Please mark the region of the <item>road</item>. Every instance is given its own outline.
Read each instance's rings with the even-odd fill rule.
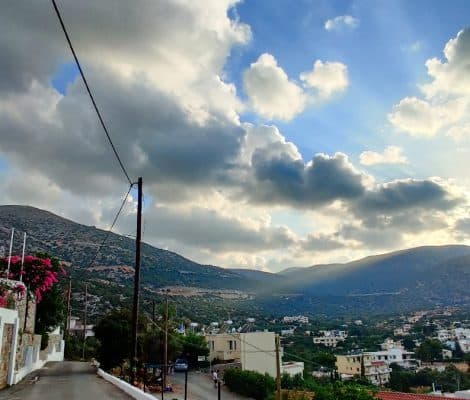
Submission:
[[[190,372],[188,375],[188,400],[217,400],[217,389],[214,388],[214,385],[209,375],[196,372]],[[173,399],[184,400],[184,373],[175,373],[170,379],[176,390],[174,394],[165,394],[165,399]],[[222,387],[221,396],[221,400],[247,400],[247,398],[232,393],[224,387]],[[161,398],[161,395],[156,395],[157,398]]]
[[[17,385],[0,392],[0,400],[61,400],[65,399],[70,400],[122,400],[132,399],[119,389],[97,376],[94,370],[88,363],[78,362],[62,362],[60,363],[49,363],[41,370],[34,373]],[[39,375],[39,379],[34,383],[32,378]]]

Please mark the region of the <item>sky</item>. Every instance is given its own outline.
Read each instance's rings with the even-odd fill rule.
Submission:
[[[306,0],[286,1],[188,0],[90,1],[59,0],[59,7],[89,82],[115,144],[130,175],[144,180],[144,241],[203,263],[276,272],[285,268],[348,261],[369,255],[422,245],[470,244],[469,192],[470,142],[470,3],[466,1],[356,1]],[[102,132],[49,0],[34,2],[7,2],[0,19],[0,203],[33,205],[87,225],[108,229],[129,187]],[[133,190],[115,229],[125,235],[135,234],[136,201]]]

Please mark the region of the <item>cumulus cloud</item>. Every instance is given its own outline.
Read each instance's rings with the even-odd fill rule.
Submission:
[[[405,164],[408,162],[406,157],[402,155],[402,149],[397,146],[387,146],[382,153],[371,151],[365,151],[360,154],[360,164],[368,166],[380,164]]]
[[[355,169],[349,161],[347,156],[342,153],[337,153],[333,156],[318,154],[306,165],[303,160],[294,159],[286,154],[282,154],[274,157],[262,149],[258,149],[253,155],[252,162],[254,181],[252,185],[247,187],[249,197],[254,201],[266,203],[281,204],[287,204],[302,208],[313,208],[332,203],[336,200],[347,200],[359,197],[364,193],[366,176]]]
[[[324,252],[336,250],[347,247],[347,243],[338,239],[338,234],[331,235],[321,233],[317,234],[309,234],[305,239],[301,241],[301,247],[302,251],[313,252]]]
[[[339,16],[327,20],[324,25],[325,30],[329,31],[340,30],[347,28],[348,29],[354,29],[359,27],[360,21],[359,19],[349,15],[345,15]]]
[[[270,54],[265,53],[260,56],[256,62],[251,64],[250,68],[244,72],[244,85],[245,91],[249,97],[253,107],[256,112],[264,117],[271,119],[289,120],[304,110],[307,99],[301,87],[294,82],[290,80],[284,70],[278,66],[277,60]]]
[[[153,244],[164,245],[204,262],[220,262],[224,265],[263,265],[293,251],[321,254],[356,249],[359,241],[366,249],[388,225],[390,236],[413,230],[404,223],[412,215],[418,215],[421,225],[461,203],[445,184],[434,180],[376,185],[372,177],[356,168],[343,153],[314,155],[310,161],[304,160],[298,148],[273,125],[254,125],[239,120],[244,107],[233,82],[227,82],[224,66],[233,48],[248,43],[252,30],[236,18],[230,18],[228,10],[238,3],[234,0],[210,0],[203,3],[194,2],[141,0],[139,4],[63,0],[61,9],[113,139],[132,177],[143,175],[147,203],[145,238]],[[0,191],[2,202],[36,205],[81,222],[108,227],[125,191],[125,182],[100,128],[80,80],[70,82],[65,95],[58,93],[50,83],[59,67],[72,61],[52,10],[39,2],[10,2],[0,15],[0,158],[6,161],[8,172],[1,171]],[[245,74],[244,87],[255,110],[269,119],[291,120],[310,103],[328,98],[346,89],[348,82],[347,67],[341,63],[316,60],[312,71],[304,72],[297,81],[289,78],[271,54],[263,54]],[[369,233],[369,240],[361,230],[314,230],[305,210],[328,213],[333,227],[345,219]],[[270,222],[276,212],[281,213],[279,220],[290,222],[295,212],[311,234],[303,238],[281,223]],[[462,47],[460,37],[448,48],[446,74],[456,73]],[[131,233],[134,228],[133,202],[128,204],[119,225],[120,233]],[[427,90],[434,98],[418,98],[434,107],[448,107],[435,99],[443,94],[436,86]],[[450,120],[449,129],[460,129],[460,121]],[[435,81],[443,81],[441,72],[434,65]],[[459,90],[449,101],[461,101],[462,94]]]
[[[320,60],[315,61],[312,70],[301,73],[299,78],[304,84],[304,88],[288,77],[286,73],[278,64],[276,59],[270,54],[265,53],[260,56],[256,62],[251,64],[250,68],[244,72],[244,88],[255,111],[262,116],[268,119],[275,119],[289,121],[302,112],[309,103],[327,100],[337,93],[343,92],[347,87],[349,83],[347,66],[339,62],[324,62]]]
[[[304,72],[300,75],[300,79],[304,82],[307,87],[315,89],[318,93],[319,99],[326,99],[330,97],[334,94],[343,91],[347,88],[349,83],[347,66],[339,62],[322,62],[321,60],[317,60],[313,66],[313,70],[309,72]]]
[[[435,57],[426,61],[426,66],[428,74],[431,79],[429,83],[420,86],[421,97],[406,97],[393,107],[392,111],[389,115],[389,121],[398,129],[411,135],[429,137],[442,133],[446,133],[452,137],[460,137],[468,131],[464,127],[469,123],[468,114],[470,103],[470,78],[468,72],[470,65],[470,29],[468,28],[459,32],[456,37],[449,40],[444,49],[445,62]]]

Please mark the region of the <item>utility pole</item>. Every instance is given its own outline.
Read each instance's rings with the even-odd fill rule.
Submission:
[[[275,337],[275,342],[276,362],[276,400],[281,400],[281,381],[280,360],[280,339],[278,334],[276,334]]]
[[[138,358],[137,357],[137,341],[138,327],[139,307],[140,285],[140,275],[141,253],[141,236],[142,214],[142,178],[138,177],[138,193],[137,216],[136,248],[135,257],[134,293],[133,301],[132,324],[131,363],[131,384],[134,384],[136,375]]]
[[[67,337],[69,336],[70,326],[71,303],[71,299],[72,283],[71,278],[69,278],[69,282],[67,294],[67,308],[66,319],[65,332],[65,336]]]
[[[168,369],[168,316],[169,312],[168,301],[168,297],[166,297],[165,300],[165,318],[164,335],[165,333],[164,342],[164,367],[163,380],[164,390],[166,387],[166,380]]]
[[[88,298],[88,294],[87,289],[88,285],[89,284],[85,283],[85,303],[84,312],[83,331],[83,338],[82,355],[82,359],[85,360],[85,350],[86,341],[87,321],[87,314]]]
[[[156,305],[155,300],[152,300],[152,320],[155,324],[156,320]]]

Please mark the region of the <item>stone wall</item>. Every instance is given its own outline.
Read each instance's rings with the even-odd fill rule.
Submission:
[[[10,362],[11,348],[11,344],[13,340],[14,328],[14,324],[5,324],[3,330],[3,334],[1,340],[2,349],[1,353],[0,362],[0,389],[1,389],[7,386],[8,373],[9,369]]]

